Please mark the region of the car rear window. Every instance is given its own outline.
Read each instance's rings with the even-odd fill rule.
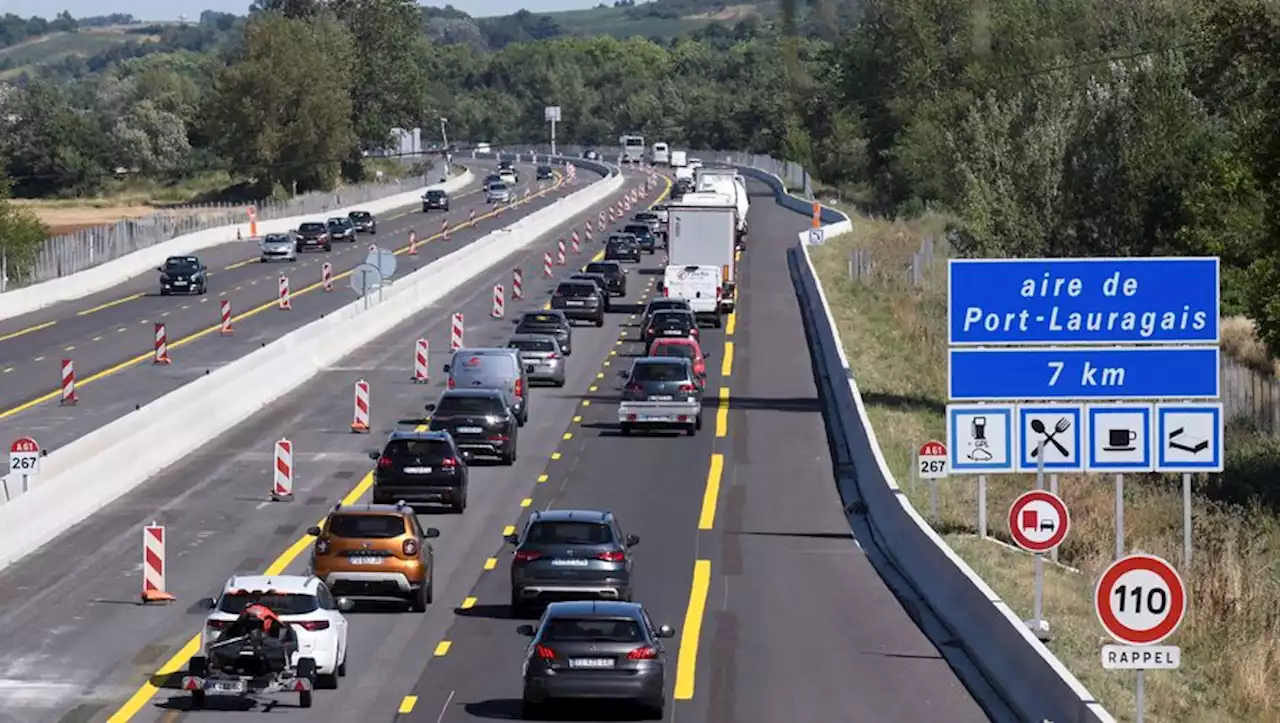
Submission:
[[[555,346],[553,341],[549,339],[534,339],[530,340],[514,340],[509,343],[508,347],[530,352],[550,352],[555,350]]]
[[[609,238],[608,243],[611,245],[618,245],[631,244],[635,240],[631,237],[614,236]]]
[[[546,622],[540,636],[542,641],[550,643],[559,642],[640,643],[645,641],[643,629],[637,621],[630,619],[606,618],[579,618],[555,617]]]
[[[688,373],[684,366],[674,363],[662,363],[660,364],[636,364],[632,373],[632,380],[652,382],[666,382],[683,381],[688,379]]]
[[[427,192],[428,198],[437,199],[442,198],[446,195],[443,191],[437,190],[432,190]]]
[[[679,358],[694,359],[696,355],[693,346],[688,344],[680,344],[666,343],[657,345],[652,356],[663,357],[674,357]]]
[[[384,451],[385,455],[396,460],[414,459],[431,460],[441,460],[451,455],[452,451],[447,442],[438,439],[426,440],[396,439],[390,441]]]
[[[687,314],[679,311],[665,311],[654,315],[653,320],[656,325],[663,326],[688,326],[690,322]]]
[[[557,295],[568,297],[585,297],[597,293],[597,286],[593,283],[584,281],[579,283],[563,283],[555,290]]]
[[[329,519],[327,530],[332,536],[346,538],[369,539],[387,539],[396,537],[407,533],[404,519],[397,515],[359,514],[334,514]]]
[[[596,522],[570,521],[541,521],[533,524],[526,538],[526,542],[542,545],[599,545],[613,542],[612,530],[609,525]]]
[[[323,231],[326,229],[325,225],[320,223],[311,222],[309,223],[304,223],[300,225],[298,230],[302,233],[310,233]]]
[[[278,615],[295,615],[311,613],[319,609],[319,602],[316,596],[305,594],[287,594],[266,592],[234,591],[222,595],[218,607],[219,612],[239,615],[251,604],[262,604]]]
[[[478,415],[501,414],[503,402],[500,398],[485,396],[455,396],[447,395],[440,400],[432,416]]]
[[[590,273],[597,273],[605,275],[616,274],[618,271],[618,267],[612,264],[598,263],[587,264],[586,271]]]
[[[358,220],[367,220],[371,218],[371,214],[368,212],[353,212],[350,214],[350,218]]]
[[[539,324],[560,325],[562,322],[560,317],[555,314],[550,314],[534,313],[532,314],[526,314],[522,319],[522,323],[533,324]]]
[[[659,216],[655,213],[640,213],[635,216],[636,220],[642,221],[657,220]]]
[[[628,233],[639,235],[648,235],[650,231],[649,227],[646,225],[626,225],[623,230]]]

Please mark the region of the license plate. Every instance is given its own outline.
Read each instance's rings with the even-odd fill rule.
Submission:
[[[245,690],[245,686],[243,682],[239,681],[210,681],[206,687],[209,692],[226,693],[239,693]]]
[[[670,395],[652,395],[647,398],[651,401],[671,401],[675,398]]]
[[[669,422],[674,421],[674,417],[667,415],[648,415],[644,417],[644,421],[655,422]]]
[[[188,284],[188,282],[179,280],[180,281],[175,281],[173,282],[175,286],[184,286]]]
[[[615,663],[614,659],[608,658],[574,658],[569,660],[571,668],[602,669],[613,668]]]
[[[407,467],[402,470],[406,474],[431,474],[433,467]]]
[[[376,565],[381,563],[382,559],[381,557],[373,556],[354,556],[349,558],[349,562],[353,565]]]
[[[663,335],[676,336],[678,335],[681,336],[685,334],[682,330],[674,329],[668,329],[663,331]]]
[[[571,306],[583,306],[585,302],[581,301],[576,301],[570,300],[566,301],[566,305]]]
[[[462,434],[478,434],[482,432],[482,428],[478,427],[458,427],[457,431]]]
[[[560,558],[558,559],[552,559],[551,564],[558,567],[586,567],[589,565],[589,561],[585,559],[575,558]]]

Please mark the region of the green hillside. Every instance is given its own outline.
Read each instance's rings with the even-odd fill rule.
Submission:
[[[68,32],[56,32],[34,37],[4,48],[0,48],[0,79],[15,77],[24,71],[59,63],[73,57],[89,58],[130,42],[155,42],[159,37],[149,32],[156,24],[134,24],[99,28],[84,29]]]

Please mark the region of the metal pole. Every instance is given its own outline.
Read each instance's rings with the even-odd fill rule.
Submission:
[[[1034,614],[1033,619],[1038,623],[1044,620],[1043,611],[1043,594],[1044,572],[1043,554],[1038,553],[1034,555]]]
[[[556,155],[556,121],[553,116],[551,120],[551,155]]]
[[[8,274],[7,271],[7,250],[0,247],[0,293],[4,293],[7,289]]]
[[[911,493],[915,493],[917,488],[919,460],[917,451],[913,449],[909,454],[912,461],[909,471],[909,484]]]
[[[1143,723],[1144,719],[1145,695],[1145,681],[1144,670],[1138,668],[1136,679],[1136,723]]]
[[[1115,511],[1114,515],[1115,533],[1115,557],[1119,559],[1124,556],[1125,543],[1124,510],[1124,480],[1122,474],[1116,474],[1115,479]]]
[[[988,529],[987,520],[987,481],[985,475],[978,475],[978,533],[981,538],[986,538]]]
[[[1193,547],[1192,542],[1192,475],[1184,472],[1182,476],[1183,494],[1183,517],[1184,529],[1183,552],[1183,568],[1190,567]]]
[[[23,473],[22,476],[22,486],[23,494],[26,494],[29,490],[29,478],[28,474]]]
[[[1058,476],[1052,473],[1049,477],[1050,492],[1056,496],[1059,494]],[[1056,563],[1058,562],[1058,548],[1055,547],[1050,553],[1052,561]]]
[[[937,520],[939,515],[939,481],[936,479],[929,479],[930,491],[930,501],[931,519]]]

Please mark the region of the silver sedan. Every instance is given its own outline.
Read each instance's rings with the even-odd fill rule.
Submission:
[[[295,242],[288,234],[269,234],[261,241],[261,261],[265,263],[275,261],[297,262],[297,246]]]
[[[507,347],[519,350],[520,361],[526,366],[526,373],[531,383],[545,382],[557,387],[563,387],[565,383],[565,357],[556,338],[548,335],[517,333],[509,339]]]

